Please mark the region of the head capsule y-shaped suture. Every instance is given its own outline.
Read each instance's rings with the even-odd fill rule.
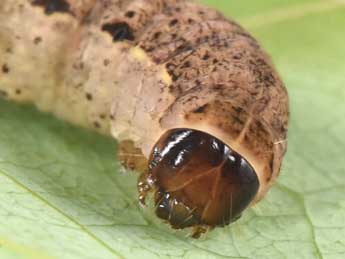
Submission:
[[[148,173],[143,176],[139,182],[139,190],[142,202],[144,202],[146,193],[151,187],[156,191],[154,196],[157,216],[169,222],[172,227],[178,229],[189,227],[196,227],[195,238],[201,234],[201,227],[225,226],[238,219],[244,209],[248,206],[255,196],[259,187],[259,180],[252,166],[239,154],[234,151],[220,140],[204,132],[190,129],[173,129],[165,133],[157,142],[153,148],[150,156]]]

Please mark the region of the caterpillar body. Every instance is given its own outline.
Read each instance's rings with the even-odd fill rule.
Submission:
[[[287,145],[288,109],[288,97],[287,92],[269,57],[252,36],[236,23],[214,10],[186,0],[2,0],[0,7],[0,95],[11,100],[22,103],[34,103],[40,110],[52,113],[69,122],[113,136],[120,144],[119,158],[125,166],[142,172],[138,185],[140,200],[144,204],[146,194],[153,189],[157,215],[170,223],[173,228],[194,227],[194,237],[198,237],[206,228],[226,225],[238,219],[244,209],[260,200],[266,193],[278,175]]]

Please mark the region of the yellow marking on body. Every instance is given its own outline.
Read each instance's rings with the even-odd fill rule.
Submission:
[[[152,60],[142,48],[138,46],[131,48],[131,54],[139,61],[145,63],[149,65],[153,65],[154,63]],[[162,65],[158,65],[160,66],[160,70],[158,75],[161,79],[166,85],[170,85],[172,84],[172,80],[171,77],[167,71],[164,64]]]
[[[142,62],[144,62],[151,63],[151,59],[150,58],[142,48],[138,46],[134,47],[131,50],[132,55],[137,59]]]
[[[172,79],[168,72],[167,73],[167,69],[163,66],[161,68],[161,77],[163,82],[167,85],[171,85],[172,83]]]

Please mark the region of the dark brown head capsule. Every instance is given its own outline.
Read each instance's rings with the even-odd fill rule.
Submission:
[[[238,219],[243,211],[249,204],[255,196],[259,187],[259,180],[253,168],[244,158],[218,139],[204,132],[188,129],[175,129],[167,132],[160,138],[154,147],[149,162],[149,177],[156,190],[155,196],[156,212],[157,216],[169,222],[173,228],[183,228],[193,226],[224,226]]]

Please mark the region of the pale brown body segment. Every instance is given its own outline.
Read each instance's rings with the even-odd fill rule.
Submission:
[[[3,0],[0,9],[0,95],[17,102],[33,102],[41,110],[51,112],[61,118],[82,126],[95,129],[104,134],[110,134],[121,142],[120,157],[129,168],[145,171],[139,186],[142,200],[150,189],[157,190],[159,182],[152,178],[154,174],[145,168],[151,152],[166,132],[173,129],[192,129],[207,133],[221,141],[231,150],[245,159],[256,173],[259,185],[251,204],[255,203],[263,197],[278,175],[287,145],[288,109],[288,96],[284,86],[267,55],[252,36],[236,23],[216,11],[189,1],[175,0]]]

